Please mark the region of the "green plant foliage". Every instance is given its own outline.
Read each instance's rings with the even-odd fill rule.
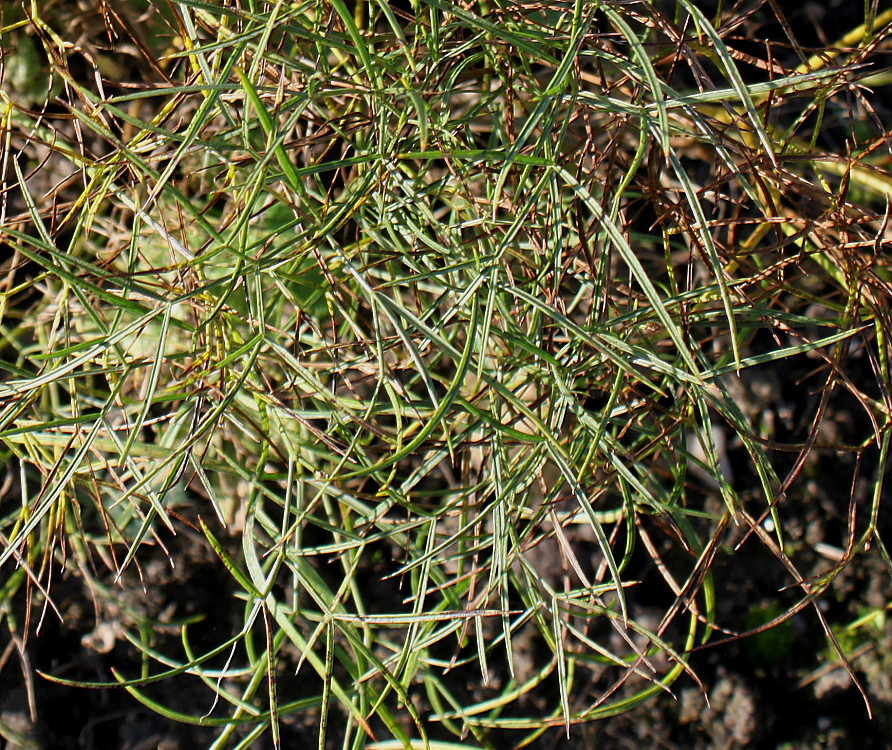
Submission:
[[[795,641],[795,631],[791,620],[786,620],[776,626],[751,636],[746,640],[746,646],[750,653],[752,659],[768,666],[789,657]],[[754,607],[747,616],[745,624],[747,630],[754,630],[784,614],[783,610],[772,604]]]
[[[889,435],[888,149],[858,85],[892,18],[875,14],[824,57],[790,49],[754,66],[734,47],[740,7],[709,18],[693,3],[386,1],[104,3],[71,16],[73,4],[27,3],[24,17],[0,19],[4,50],[15,37],[0,98],[3,150],[0,431],[6,476],[0,511],[0,615],[18,642],[39,616],[55,617],[54,585],[76,578],[102,611],[114,606],[117,642],[139,656],[103,679],[46,672],[42,678],[84,687],[115,685],[164,717],[216,730],[216,748],[282,746],[282,732],[310,725],[320,747],[492,747],[532,740],[549,726],[567,727],[615,715],[697,676],[689,661],[719,630],[739,632],[788,613],[762,610],[754,623],[716,622],[716,557],[735,559],[731,541],[763,547],[806,611],[866,546],[882,546],[877,524]],[[822,394],[851,394],[870,429],[840,453],[875,456],[872,500],[856,509],[844,558],[810,578],[786,552],[785,506],[800,473],[782,461],[824,448],[820,408],[808,437],[780,448],[767,410],[739,397],[741,382],[804,362],[820,370]],[[150,593],[159,564],[164,570],[212,569],[213,590],[165,610]],[[755,636],[752,650],[768,661],[790,646],[789,623]],[[843,367],[858,352],[870,360],[871,387],[853,385]],[[862,113],[851,139],[833,146],[832,120]],[[660,614],[645,613],[646,591],[659,591]]]

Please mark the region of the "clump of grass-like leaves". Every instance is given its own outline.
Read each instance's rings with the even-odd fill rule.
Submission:
[[[253,747],[266,732],[274,746],[293,725],[312,725],[320,747],[447,747],[449,737],[486,747],[498,729],[524,730],[511,741],[619,713],[695,674],[688,657],[711,638],[741,632],[742,622],[717,622],[712,562],[738,543],[765,546],[799,596],[775,622],[813,604],[868,546],[886,552],[877,530],[889,421],[888,146],[865,84],[883,85],[870,63],[887,42],[891,17],[872,12],[833,49],[818,55],[796,44],[742,53],[738,32],[757,12],[776,23],[772,5],[707,17],[695,2],[467,2],[132,2],[66,15],[62,5],[31,3],[3,17],[2,404],[0,431],[6,484],[0,506],[0,609],[27,672],[27,634],[41,618],[60,618],[53,586],[77,578],[143,660],[109,677],[153,709],[177,720],[219,727],[215,747]],[[819,578],[807,578],[788,551],[783,510],[810,455],[827,447],[820,428],[828,404],[839,392],[851,395],[871,427],[857,443],[830,446],[858,457],[872,474],[871,504],[852,504],[846,547]],[[748,375],[804,361],[821,374],[820,396],[804,438],[785,446],[736,388]],[[214,606],[163,613],[124,591],[154,586],[149,561],[189,567],[197,549],[218,572]],[[868,390],[846,377],[846,362],[854,355],[868,360],[874,383]],[[154,689],[158,682],[208,699],[199,706]]]

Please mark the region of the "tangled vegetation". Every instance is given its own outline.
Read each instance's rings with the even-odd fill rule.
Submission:
[[[754,660],[770,665],[793,647],[800,618],[818,624],[827,647],[811,655],[863,693],[862,716],[879,697],[857,660],[884,631],[890,593],[884,477],[890,438],[890,114],[886,100],[892,14],[866,2],[857,24],[820,43],[802,41],[806,21],[771,2],[732,3],[590,1],[175,0],[114,3],[61,0],[3,9],[0,327],[0,618],[3,622],[2,680],[20,683],[28,721],[0,720],[0,734],[15,746],[41,748],[42,696],[79,695],[104,686],[194,730],[214,748],[285,747],[307,737],[321,748],[497,747],[530,745],[689,689],[710,694],[697,661],[743,643]],[[849,609],[842,579],[878,564],[880,586]],[[49,629],[69,651],[46,646]]]

